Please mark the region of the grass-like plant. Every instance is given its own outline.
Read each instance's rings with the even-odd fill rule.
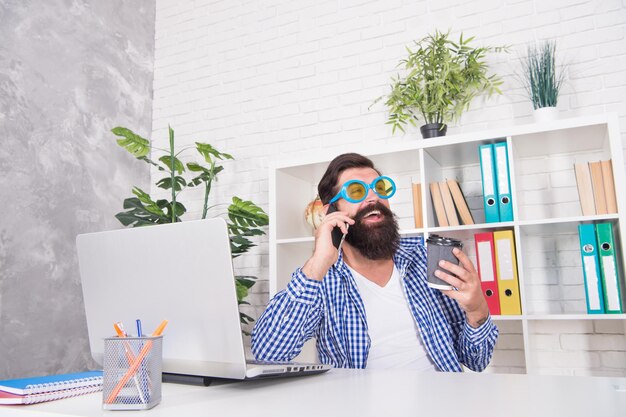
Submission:
[[[488,75],[488,66],[485,59],[487,54],[492,51],[501,51],[505,49],[501,47],[474,47],[470,45],[474,38],[464,38],[462,33],[457,43],[449,38],[450,32],[442,32],[436,31],[434,35],[429,35],[416,42],[413,49],[407,47],[408,57],[400,62],[399,66],[405,67],[406,75],[392,78],[391,91],[385,103],[389,113],[388,121],[394,134],[397,128],[404,132],[404,127],[409,123],[416,127],[416,121],[422,119],[426,124],[435,123],[446,124],[459,118],[463,111],[467,110],[472,100],[481,93],[486,93],[490,96],[494,93],[502,94],[498,87],[503,83],[496,74]]]
[[[205,219],[211,210],[212,217],[225,216],[229,232],[231,249],[233,258],[247,252],[252,247],[256,245],[249,238],[265,234],[262,228],[270,223],[267,214],[252,201],[246,201],[234,196],[225,213],[218,210],[225,205],[209,205],[209,196],[213,182],[217,180],[217,176],[225,168],[218,164],[220,160],[233,159],[232,155],[218,151],[211,144],[197,142],[193,145],[184,147],[176,152],[174,130],[169,126],[169,147],[165,149],[152,146],[151,142],[124,127],[116,127],[111,131],[118,137],[117,143],[138,159],[155,167],[166,175],[156,182],[157,187],[170,191],[171,200],[163,199],[155,200],[146,192],[135,186],[132,191],[135,196],[124,200],[123,207],[126,211],[118,213],[115,217],[125,226],[135,227],[180,222],[187,209],[179,200],[179,194],[188,187],[204,187],[203,209],[201,218]],[[256,276],[236,276],[237,297],[239,304],[248,304],[244,299],[248,294],[248,290],[254,285]],[[179,158],[182,153],[195,148],[206,164],[194,162],[183,163]],[[244,313],[240,313],[240,319],[243,324],[251,323],[253,319]],[[190,180],[182,175],[187,171],[193,173]],[[158,154],[162,154],[157,161],[153,160]]]
[[[556,107],[558,100],[559,93],[563,83],[565,75],[563,71],[558,70],[556,64],[556,42],[552,41],[547,41],[540,46],[532,45],[528,46],[527,52],[527,56],[523,61],[524,74],[522,78],[524,86],[532,102],[534,109],[546,107]]]

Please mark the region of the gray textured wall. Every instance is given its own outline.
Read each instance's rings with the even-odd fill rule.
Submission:
[[[149,181],[149,170],[116,145],[110,129],[118,125],[126,126],[147,137],[151,129],[151,113],[154,48],[155,1],[50,0],[46,1],[0,0],[0,202],[0,375],[0,379],[81,370],[91,365],[74,239],[78,233],[112,229],[121,227],[114,217],[133,185],[146,186]]]

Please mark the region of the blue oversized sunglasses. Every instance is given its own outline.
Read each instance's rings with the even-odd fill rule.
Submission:
[[[342,198],[351,203],[357,203],[365,200],[370,189],[372,189],[376,195],[383,199],[388,199],[394,195],[396,191],[396,186],[394,181],[390,178],[386,176],[379,176],[373,180],[371,184],[368,184],[360,180],[350,180],[344,183],[337,195],[330,200],[329,204],[331,204]]]

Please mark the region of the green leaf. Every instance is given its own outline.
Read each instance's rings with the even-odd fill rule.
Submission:
[[[244,276],[238,275],[236,278],[237,282],[245,287],[249,289],[253,286],[255,285],[256,281],[254,280],[258,279],[254,276],[250,276],[248,275]]]
[[[223,166],[213,165],[209,168],[204,167],[196,163],[188,163],[187,166],[188,169],[193,172],[201,172],[201,174],[193,178],[187,185],[190,186],[197,186],[197,185],[215,180],[217,180],[217,174],[223,170]]]
[[[144,161],[154,166],[159,170],[161,171],[165,171],[166,169],[164,168],[159,164],[144,156],[145,157],[138,157],[137,159]]]
[[[125,226],[139,227],[144,226],[158,224],[155,222],[147,219],[143,217],[137,215],[130,212],[120,212],[114,216]]]
[[[158,159],[160,161],[167,166],[170,171],[174,171],[179,174],[182,174],[185,170],[184,165],[178,158],[174,157],[173,160],[173,164],[171,163],[172,159],[170,155],[165,155]]]
[[[231,222],[231,224],[241,229],[248,229],[254,227],[260,227],[268,225],[269,219],[266,213],[252,201],[245,201],[235,196],[233,196],[231,205],[228,208],[228,216]]]
[[[248,296],[248,288],[240,283],[238,279],[236,282],[236,289],[237,297],[238,301],[242,301],[244,298]]]
[[[210,163],[214,162],[212,157],[223,160],[224,159],[234,159],[230,154],[222,153],[209,144],[196,142],[196,147],[198,152],[204,157],[206,162]]]
[[[150,142],[146,139],[136,134],[129,129],[122,127],[116,127],[111,130],[115,135],[124,138],[116,140],[119,145],[138,158],[144,157],[148,155],[150,151]]]
[[[179,191],[183,189],[187,184],[184,178],[180,176],[174,176],[174,182],[173,186],[175,191]],[[172,189],[172,177],[164,177],[156,183],[157,186],[164,189]]]
[[[161,207],[165,210],[167,218],[169,219],[169,222],[171,222],[172,214],[172,210],[174,207],[175,215],[175,222],[181,221],[180,217],[185,213],[186,213],[186,209],[184,205],[177,201],[175,205],[176,206],[172,207],[172,203],[166,200],[160,200],[156,203],[158,203],[164,207]]]
[[[164,216],[165,214],[157,204],[157,203],[152,200],[149,194],[146,193],[138,187],[134,187],[132,191],[138,198],[142,204],[143,208],[149,212],[158,216]]]
[[[148,209],[141,201],[139,198],[128,198],[124,200],[123,207],[127,211],[116,214],[115,217],[125,226],[132,226],[130,227],[158,224],[169,223],[169,219],[165,216],[156,214]]]
[[[256,245],[251,241],[245,237],[240,235],[231,235],[230,238],[231,251],[233,258],[235,258],[248,251],[248,250]]]

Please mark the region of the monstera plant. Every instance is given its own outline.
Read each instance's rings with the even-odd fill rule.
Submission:
[[[236,196],[232,196],[232,200],[225,213],[221,204],[209,206],[209,197],[212,185],[223,168],[218,162],[234,158],[229,154],[220,152],[209,144],[197,142],[176,151],[174,130],[169,126],[169,147],[165,149],[154,147],[149,140],[142,137],[125,127],[116,127],[111,131],[118,137],[117,142],[120,146],[140,160],[157,168],[165,175],[156,182],[157,187],[170,191],[170,198],[153,200],[150,194],[135,186],[132,191],[134,197],[126,198],[123,203],[124,211],[116,214],[116,218],[125,226],[136,227],[179,222],[188,209],[179,200],[179,194],[189,187],[202,187],[204,191],[202,218],[225,216],[229,232],[231,249],[233,258],[245,253],[255,245],[249,238],[265,234],[262,228],[268,225],[268,215],[252,201],[245,201]],[[248,290],[254,285],[256,276],[236,276],[237,295],[239,304],[248,304],[244,299],[248,294]],[[194,149],[203,162],[191,162],[183,163],[179,158],[181,154]],[[253,319],[244,313],[240,313],[240,320],[244,324],[252,323]]]

